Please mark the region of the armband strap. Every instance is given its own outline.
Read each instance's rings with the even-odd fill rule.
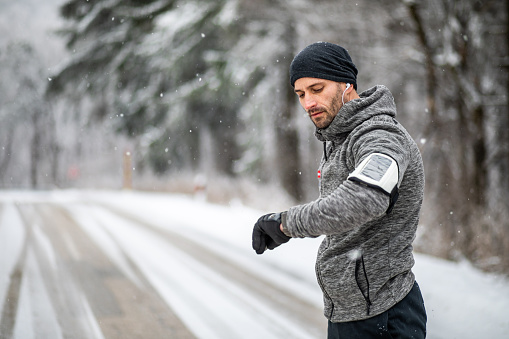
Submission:
[[[389,196],[389,206],[386,212],[387,215],[391,212],[399,196],[398,187],[398,179],[399,175],[398,166],[395,160],[385,154],[377,153],[372,153],[362,161],[348,177],[347,179],[378,190]]]

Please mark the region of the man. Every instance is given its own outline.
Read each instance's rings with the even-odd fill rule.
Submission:
[[[316,267],[317,279],[324,295],[324,313],[328,320],[328,338],[426,338],[426,314],[421,293],[411,269],[414,263],[412,251],[424,190],[424,173],[421,155],[416,144],[401,124],[395,120],[396,109],[393,97],[385,86],[377,86],[357,94],[357,70],[347,51],[340,46],[320,41],[307,47],[294,58],[290,67],[290,79],[301,104],[316,127],[315,135],[324,144],[324,152],[318,171],[320,197],[307,204],[291,207],[288,211],[263,215],[254,226],[252,244],[256,253],[261,254],[267,249],[271,250],[295,237],[301,238],[325,235],[317,256]]]

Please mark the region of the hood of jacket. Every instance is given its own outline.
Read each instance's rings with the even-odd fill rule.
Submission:
[[[377,115],[388,115],[394,117],[396,116],[396,108],[394,99],[388,88],[382,85],[377,85],[359,94],[360,99],[355,99],[348,102],[343,105],[329,126],[323,129],[316,129],[315,136],[321,141],[333,141],[341,137],[341,135],[349,133],[359,125],[365,121]]]

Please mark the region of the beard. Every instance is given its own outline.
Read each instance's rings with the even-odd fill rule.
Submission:
[[[341,89],[339,86],[335,95],[332,99],[330,105],[327,107],[321,106],[311,109],[307,112],[315,126],[319,129],[323,129],[328,127],[332,122],[342,106],[342,102],[341,98],[342,96]],[[322,112],[319,116],[313,117],[312,115],[318,112]]]

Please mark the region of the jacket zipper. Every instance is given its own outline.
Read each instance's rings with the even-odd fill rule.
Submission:
[[[358,287],[366,302],[366,315],[369,316],[370,314],[370,310],[372,303],[370,299],[370,291],[369,282],[365,266],[363,254],[360,254],[360,257],[356,259],[355,268],[355,279]],[[362,287],[360,282],[359,281],[360,273],[361,268],[365,281],[366,286],[366,291],[364,291]]]
[[[318,260],[317,259],[317,264],[315,265],[315,269],[318,282],[322,290],[324,295],[329,301],[332,306],[331,309],[329,316],[329,319],[333,319],[332,318],[334,312],[334,308],[335,308],[333,300],[328,293],[325,288],[320,271],[318,262],[320,261]],[[326,141],[323,142],[324,162],[328,162],[327,152],[327,148]],[[323,163],[320,167],[319,174],[319,188],[320,192],[322,191],[321,182],[321,171],[323,168]],[[329,243],[330,239],[327,239],[327,248]]]

